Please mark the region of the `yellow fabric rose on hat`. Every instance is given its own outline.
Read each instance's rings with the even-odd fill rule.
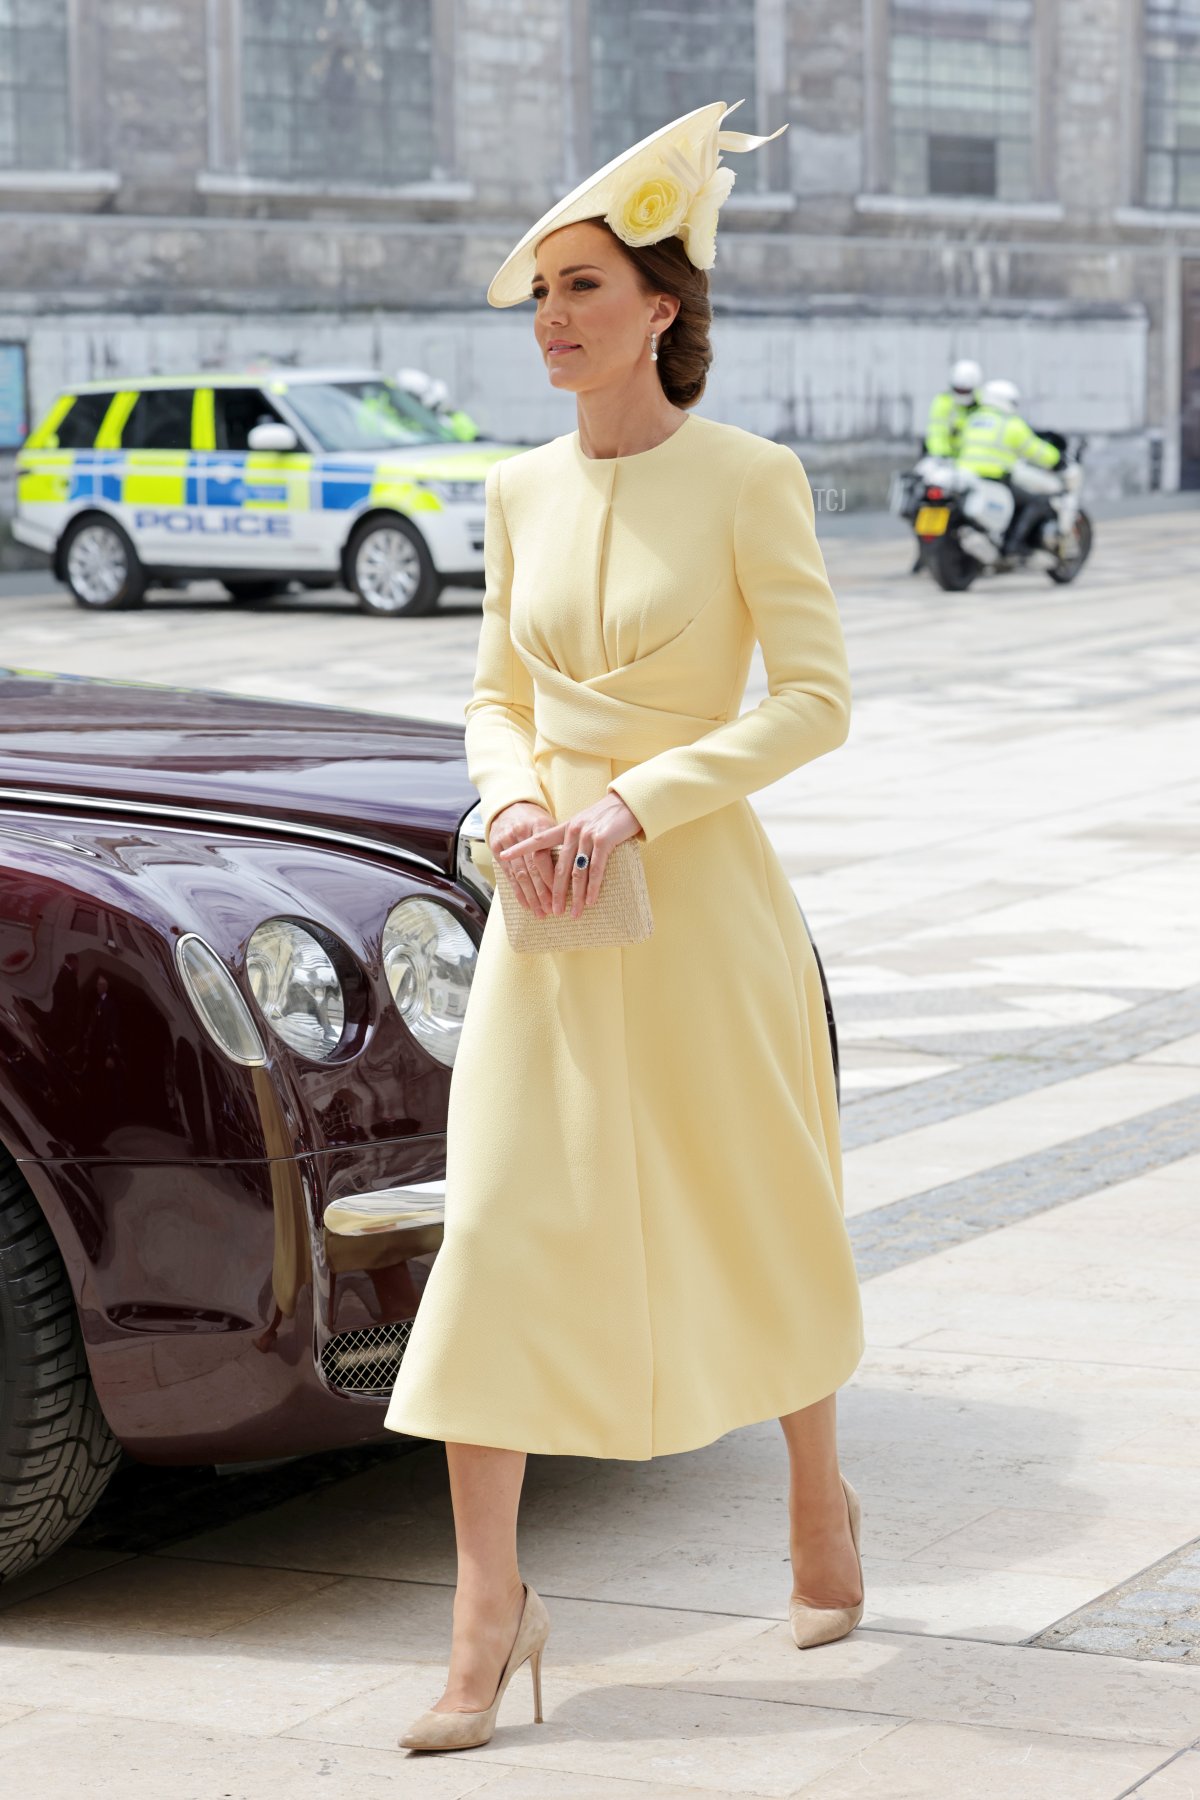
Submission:
[[[719,208],[728,195],[736,179],[735,173],[727,167],[718,167],[695,196],[678,230],[690,260],[697,268],[708,270],[715,263],[715,243]]]
[[[604,217],[607,224],[623,241],[634,247],[653,243],[677,233],[692,202],[692,194],[664,166],[656,169],[643,168],[619,192]]]

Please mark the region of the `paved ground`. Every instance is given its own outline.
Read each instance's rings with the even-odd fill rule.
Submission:
[[[863,1496],[866,1617],[850,1638],[801,1654],[787,1634],[786,1457],[776,1425],[747,1427],[698,1452],[642,1464],[531,1457],[522,1518],[523,1563],[554,1615],[545,1669],[547,1724],[533,1727],[525,1672],[509,1692],[491,1745],[453,1758],[414,1760],[390,1748],[401,1725],[441,1690],[455,1564],[441,1446],[383,1450],[240,1480],[134,1471],[74,1546],[5,1595],[0,1627],[0,1763],[12,1794],[195,1798],[484,1795],[493,1800],[678,1800],[701,1793],[862,1800],[1193,1800],[1200,1796],[1200,1206],[1200,643],[1200,533],[1195,512],[1166,510],[1104,523],[1092,567],[1074,589],[1023,577],[953,598],[907,576],[904,540],[830,533],[827,547],[851,646],[857,708],[848,745],[755,799],[796,885],[831,981],[843,1049],[847,1204],[863,1286],[870,1349],[839,1401],[843,1466]],[[452,598],[439,618],[407,624],[370,621],[332,598],[248,611],[193,599],[99,620],[12,577],[0,606],[0,660],[14,664],[296,695],[461,719],[478,631],[478,594]]]

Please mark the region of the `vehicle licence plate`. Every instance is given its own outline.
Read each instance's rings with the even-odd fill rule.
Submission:
[[[918,536],[933,536],[942,535],[947,531],[950,509],[944,506],[939,507],[925,505],[918,509],[914,529]]]

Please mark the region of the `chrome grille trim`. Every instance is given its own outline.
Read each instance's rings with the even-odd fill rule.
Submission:
[[[320,1359],[322,1373],[330,1386],[339,1391],[365,1395],[385,1396],[390,1393],[411,1334],[413,1320],[406,1320],[340,1333],[328,1339],[322,1348]]]

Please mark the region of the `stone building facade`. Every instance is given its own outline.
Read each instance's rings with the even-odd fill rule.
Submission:
[[[455,399],[501,436],[534,443],[574,425],[574,401],[548,389],[525,306],[496,312],[482,298],[491,274],[534,217],[612,154],[693,105],[745,99],[730,124],[762,134],[790,122],[774,144],[732,161],[738,181],[723,209],[713,279],[716,357],[702,409],[795,444],[814,476],[881,505],[887,470],[909,457],[951,357],[967,354],[1020,382],[1033,423],[1090,433],[1093,481],[1113,491],[1200,484],[1200,0],[720,0],[267,0],[0,0],[0,427],[0,506],[21,404],[35,417],[65,379],[234,366],[255,355],[426,368],[447,378]]]

